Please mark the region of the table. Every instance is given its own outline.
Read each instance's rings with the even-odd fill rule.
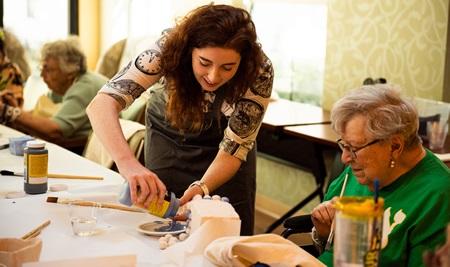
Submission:
[[[296,102],[283,99],[278,99],[270,101],[264,117],[263,122],[257,138],[257,145],[258,153],[265,153],[293,163],[301,168],[309,168],[316,179],[317,188],[307,197],[294,207],[303,206],[318,195],[323,199],[322,187],[326,176],[326,171],[321,150],[317,149],[315,144],[309,141],[290,135],[286,135],[285,127],[294,126],[325,125],[330,124],[330,112],[314,105]],[[266,231],[267,233],[271,232],[286,219],[290,215],[291,210],[269,226]],[[298,153],[295,148],[302,148],[302,153]]]
[[[296,126],[284,127],[284,132],[289,135],[290,135],[310,141],[316,143],[330,147],[339,148],[336,142],[339,137],[333,130],[330,124],[317,124],[315,125],[308,125]],[[446,165],[450,167],[450,135],[447,135],[443,148],[439,149],[435,149],[431,150],[427,141],[423,142],[424,147],[429,149],[437,155]]]
[[[331,150],[335,151],[337,156],[340,156],[340,149],[336,142],[339,137],[334,131],[330,124],[325,123],[323,124],[302,125],[282,127],[282,131],[276,135],[280,138],[274,146],[274,142],[270,142],[271,152],[280,155],[285,159],[303,166],[309,167],[316,179],[317,187],[314,191],[284,214],[267,228],[266,232],[272,232],[277,226],[281,224],[315,197],[318,196],[323,199],[324,180],[327,174],[323,155],[325,150]],[[450,135],[449,135],[443,148],[438,150],[433,150],[436,154],[446,165],[450,167],[450,157],[447,156],[450,152]],[[264,142],[261,140],[258,147],[263,143],[262,147],[267,151],[267,139],[271,137],[263,130]],[[428,143],[424,141],[424,146],[428,148]],[[287,150],[286,153],[281,151]]]
[[[283,99],[278,99],[270,101],[264,117],[263,122],[257,138],[257,147],[259,152],[265,153],[286,160],[304,167],[312,169],[313,174],[319,183],[324,176],[320,166],[316,167],[316,162],[310,160],[309,156],[301,155],[291,148],[301,147],[311,154],[315,154],[314,148],[310,146],[311,142],[303,140],[299,140],[299,138],[286,135],[284,128],[291,126],[319,125],[330,124],[330,113],[319,107],[313,105],[291,101]]]
[[[263,124],[262,124],[264,128],[273,130],[280,127],[300,125],[321,124],[327,123],[331,123],[330,118],[330,113],[324,110],[320,107],[314,106],[314,105],[296,102],[283,99],[278,99],[270,101],[263,119]]]
[[[0,182],[0,237],[13,237],[18,238],[50,218],[51,224],[44,229],[40,235],[43,245],[40,261],[50,261],[92,257],[136,254],[138,266],[171,266],[169,257],[160,250],[158,238],[144,235],[136,230],[137,226],[144,222],[153,221],[158,218],[147,213],[138,213],[107,209],[101,209],[99,219],[100,234],[89,237],[78,237],[73,235],[68,215],[68,206],[63,204],[47,203],[46,200],[48,196],[66,197],[81,196],[85,198],[89,195],[96,198],[112,200],[120,190],[123,180],[120,174],[116,173],[52,143],[46,143],[49,151],[49,172],[54,172],[70,174],[103,176],[105,180],[81,180],[49,179],[49,185],[60,183],[68,184],[69,190],[62,192],[49,192],[45,194],[33,195],[27,195],[23,198],[9,199],[4,198],[8,191],[23,191],[23,178],[14,176],[2,176]],[[10,154],[8,149],[1,149],[0,154],[0,169],[6,169],[16,171],[23,171],[23,157]],[[0,137],[5,138],[23,135],[21,133],[0,124]],[[192,258],[185,266],[201,266],[201,258]]]
[[[338,140],[339,136],[335,133],[330,124],[314,124],[316,125],[293,126],[284,128],[285,133],[287,134],[313,142],[328,146],[330,147],[339,148],[336,141]]]
[[[332,129],[330,124],[314,124],[310,125],[304,125],[283,127],[281,132],[277,134],[278,139],[276,140],[268,134],[266,130],[262,129],[262,133],[261,140],[258,144],[258,150],[262,147],[263,151],[269,151],[277,156],[296,164],[302,168],[307,167],[315,177],[317,186],[316,189],[271,224],[266,230],[267,233],[271,232],[288,218],[316,197],[319,196],[320,200],[323,200],[323,190],[327,173],[323,154],[325,150],[331,150],[336,153],[340,151],[336,142],[337,136]]]

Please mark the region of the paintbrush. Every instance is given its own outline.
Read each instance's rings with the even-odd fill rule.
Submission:
[[[334,235],[335,221],[335,217],[334,217],[332,222],[330,230],[330,234],[329,234],[325,248],[325,250],[329,250],[331,249],[331,245],[333,241]],[[341,197],[343,196],[345,191],[346,185],[348,178],[348,173],[346,173],[343,184],[341,189],[340,196]]]
[[[49,225],[51,221],[49,220],[47,220],[47,221],[43,223],[26,234],[20,238],[23,240],[27,240],[31,238],[35,237],[39,235],[43,229]]]
[[[103,180],[103,177],[99,176],[90,176],[78,175],[62,174],[48,173],[47,176],[48,178],[63,179],[79,179],[98,180]],[[24,176],[23,173],[10,171],[8,170],[0,170],[0,174],[2,175],[11,176],[17,176],[22,177]]]
[[[137,212],[146,212],[146,210],[140,208],[125,206],[125,205],[110,203],[102,202],[98,202],[83,200],[69,199],[65,199],[56,197],[48,196],[46,202],[50,203],[67,204],[83,206],[96,206],[102,208],[115,209],[124,211]]]

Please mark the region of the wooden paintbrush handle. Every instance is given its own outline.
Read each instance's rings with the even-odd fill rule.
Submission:
[[[65,200],[58,200],[57,204],[58,203],[63,204],[69,204],[83,206],[97,206],[100,208],[105,208],[134,212],[144,212],[144,210],[142,209],[137,208],[133,207],[130,207],[123,205],[111,203],[102,202],[98,202],[79,200],[73,200],[67,199]]]
[[[50,222],[52,221],[48,220],[47,221],[35,228],[20,238],[23,240],[27,240],[38,235],[39,235],[42,230],[43,229],[50,224]]]
[[[80,179],[97,180],[103,180],[103,177],[99,176],[89,176],[77,175],[63,174],[49,173],[48,176],[48,178],[68,179]]]
[[[116,209],[125,211],[136,212],[145,212],[145,210],[133,207],[130,207],[116,204],[108,203],[101,203],[101,207],[104,208]]]

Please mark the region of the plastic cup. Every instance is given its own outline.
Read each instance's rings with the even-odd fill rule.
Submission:
[[[429,148],[433,150],[439,149],[443,148],[447,135],[448,131],[448,124],[437,121],[431,121],[427,122],[427,137],[429,144]]]
[[[69,213],[70,221],[74,235],[79,236],[84,236],[82,237],[90,236],[94,235],[98,233],[97,224],[98,214],[98,210],[100,207],[97,203],[84,201],[80,202],[74,202],[69,203]],[[80,203],[86,204],[88,205],[80,205]]]
[[[384,199],[379,198],[376,204],[373,197],[341,197],[335,204],[336,212],[334,248],[334,266],[378,266],[379,254],[381,247]]]

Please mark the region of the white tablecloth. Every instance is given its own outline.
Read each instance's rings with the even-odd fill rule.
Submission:
[[[7,193],[13,191],[23,191],[23,178],[14,176],[0,176],[0,237],[10,237],[19,238],[26,233],[47,220],[51,219],[51,224],[40,233],[43,244],[40,261],[49,261],[89,257],[120,255],[132,254],[137,256],[138,266],[172,266],[170,259],[159,248],[158,237],[148,236],[140,233],[135,229],[142,223],[159,219],[149,214],[129,212],[109,209],[101,209],[99,216],[99,225],[101,232],[97,235],[89,237],[78,237],[73,235],[68,215],[68,209],[67,205],[45,202],[48,196],[93,198],[97,197],[113,199],[120,190],[123,179],[119,174],[103,167],[54,144],[46,143],[49,151],[49,173],[62,173],[69,174],[103,176],[105,180],[85,180],[49,179],[49,185],[62,183],[68,185],[68,191],[58,192],[50,192],[38,195],[27,195],[21,198],[5,199]],[[10,154],[8,149],[1,149],[0,154],[0,168],[23,173],[23,157]],[[0,124],[0,138],[18,137],[22,134]],[[204,259],[198,257],[187,260],[186,266],[201,266]]]

